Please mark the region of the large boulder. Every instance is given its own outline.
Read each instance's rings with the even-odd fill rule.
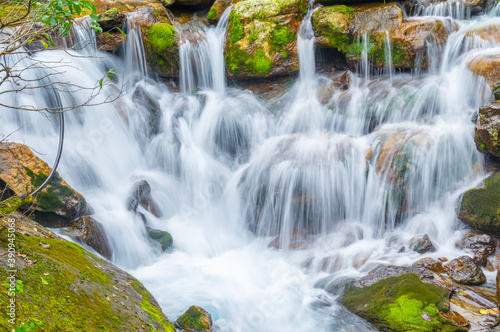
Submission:
[[[156,6],[151,5],[142,7],[135,11],[132,22],[132,27],[139,27],[142,35],[146,52],[146,58],[148,66],[156,73],[161,76],[168,77],[178,77],[179,73],[179,35],[169,18],[165,8],[162,5]]]
[[[462,256],[452,260],[443,266],[446,273],[455,281],[461,284],[470,285],[478,285],[482,284],[486,282],[486,277],[480,267],[476,265],[472,259],[468,256]]]
[[[484,77],[492,89],[493,90],[496,83],[500,82],[500,52],[496,52],[494,53],[488,50],[488,52],[481,52],[478,54],[473,56],[467,61],[467,65],[470,70],[475,74]]]
[[[263,0],[250,0],[236,3],[230,13],[225,49],[225,62],[228,75],[233,78],[258,78],[296,73],[299,68],[297,49],[297,34],[304,15],[307,11],[307,2],[303,0],[285,0],[281,1]]]
[[[29,194],[39,187],[48,177],[51,171],[49,165],[35,155],[27,146],[17,143],[0,143],[0,187],[8,192],[9,196],[24,196]],[[38,216],[41,222],[50,227],[62,227],[70,221],[74,220],[83,215],[87,210],[87,204],[83,196],[73,189],[56,173],[48,185],[38,194],[34,197],[31,205],[24,207],[33,209]]]
[[[410,69],[417,67],[426,68],[428,64],[426,50],[429,42],[438,45],[443,45],[448,37],[448,32],[442,20],[432,18],[418,19],[404,19],[403,11],[398,4],[394,3],[386,4],[373,4],[349,7],[344,5],[339,5],[323,7],[314,12],[312,16],[312,22],[316,37],[315,43],[318,47],[329,48],[334,48],[344,53],[348,61],[352,65],[357,61],[361,60],[363,52],[366,52],[371,66],[377,68],[382,68],[388,66],[389,56],[386,52],[390,51],[390,61],[394,67]],[[387,47],[387,39],[389,38],[391,47]],[[366,40],[363,39],[366,34]]]
[[[467,331],[467,328],[459,326],[447,317],[450,311],[449,304],[450,291],[434,284],[434,279],[439,279],[438,275],[421,267],[407,267],[381,266],[373,270],[366,276],[346,286],[340,301],[350,311],[366,320],[377,328],[386,331]]]
[[[500,235],[500,172],[497,172],[486,178],[482,187],[470,190],[464,193],[459,204],[458,213],[458,218],[466,224],[478,230],[492,233],[496,235]]]
[[[0,330],[9,331],[24,324],[24,331],[126,331],[149,330],[175,332],[174,326],[165,316],[154,298],[137,279],[103,259],[98,258],[78,245],[61,238],[19,213],[14,213],[0,219],[0,229],[11,228],[10,220],[15,220],[16,236],[16,249],[14,253],[16,276],[11,280],[7,270],[7,259],[2,259],[2,265],[0,269],[0,278],[15,290],[16,309],[15,314],[15,325],[11,325],[6,318],[0,321]],[[0,236],[0,255],[6,258],[9,251],[10,243],[7,231],[1,231]],[[4,288],[0,295],[0,302],[6,304],[14,298],[9,296],[8,289]]]
[[[481,152],[496,157],[500,157],[500,139],[499,135],[500,125],[500,102],[493,102],[479,108],[478,119],[475,128],[475,134],[474,139],[477,149]]]

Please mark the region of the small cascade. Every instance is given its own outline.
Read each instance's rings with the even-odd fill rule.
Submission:
[[[369,40],[369,36],[365,33],[362,37],[362,41],[361,60],[361,72],[363,75],[366,84],[369,80],[370,70],[369,57],[370,47]]]
[[[128,15],[127,15],[125,31],[127,31],[127,40],[126,40],[124,53],[125,55],[124,60],[125,68],[129,69],[125,72],[128,74],[134,75],[134,77],[130,77],[126,80],[132,79],[134,81],[145,79],[148,75],[146,56],[141,32],[140,31],[140,26],[135,21],[140,19],[140,13],[133,13]]]
[[[498,1],[496,2],[495,2],[489,14],[490,17],[495,17],[500,16],[500,2]]]
[[[458,0],[448,0],[440,2],[432,3],[424,2],[420,4],[417,1],[417,4],[412,6],[411,10],[409,10],[409,14],[413,16],[427,16],[446,17],[450,17],[457,20],[461,20],[470,19],[471,15],[471,8],[465,5],[464,1]]]

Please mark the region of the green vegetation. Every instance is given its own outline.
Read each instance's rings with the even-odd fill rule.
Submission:
[[[151,26],[148,32],[148,41],[152,46],[153,50],[158,54],[162,54],[166,50],[174,45],[175,29],[173,26],[167,23],[159,23],[151,25]]]
[[[230,36],[230,44],[234,44],[243,38],[244,34],[244,28],[239,14],[233,9],[230,14],[229,19],[228,30],[227,30]]]
[[[173,239],[170,233],[165,231],[157,231],[153,230],[148,232],[149,237],[159,243],[163,251],[165,250],[173,244]]]
[[[23,199],[20,198],[16,196],[12,196],[12,197],[0,202],[0,216],[6,215],[11,213],[15,211],[24,205],[31,202],[32,200],[32,196],[29,196]]]
[[[35,199],[36,204],[46,212],[52,212],[64,206],[64,204],[61,199],[65,197],[71,196],[75,193],[71,188],[67,186],[62,184],[62,179],[57,173],[51,180],[45,189],[36,196]],[[35,174],[31,169],[25,168],[28,176],[30,177],[33,188],[39,188],[45,181],[48,177],[46,174],[42,173]]]
[[[253,54],[249,54],[246,50],[241,49],[236,46],[231,46],[225,56],[226,64],[230,72],[234,74],[241,74],[245,72],[250,72],[252,71],[257,73],[264,74],[268,73],[271,69],[273,65],[272,60],[267,57],[264,50],[260,49],[254,50]]]
[[[177,324],[178,324],[185,329],[198,331],[209,330],[211,327],[200,318],[204,318],[204,313],[200,311],[199,307],[192,306],[177,320]]]
[[[370,286],[361,288],[357,287],[352,283],[347,285],[341,301],[349,310],[365,319],[381,330],[399,331],[467,331],[467,328],[459,328],[450,321],[441,316],[440,312],[449,312],[446,304],[449,292],[432,284],[422,282],[416,274],[409,273],[396,277],[391,277],[377,282]],[[423,318],[424,313],[430,317],[431,321]]]
[[[163,319],[163,314],[156,304],[155,306],[152,302],[155,301],[150,294],[138,280],[131,282],[132,287],[140,294],[142,295],[141,309],[147,312],[151,319],[160,323],[166,332],[174,332],[176,331],[172,323]]]
[[[287,45],[292,41],[295,39],[295,34],[286,26],[278,25],[271,31],[270,44],[275,47],[277,51],[280,51],[282,47]]]
[[[492,232],[498,235],[500,234],[500,172],[497,172],[488,177],[484,182],[484,187],[470,190],[464,193],[461,200],[459,211],[459,218],[466,223],[475,228],[483,231]]]
[[[217,9],[216,9],[212,7],[209,11],[207,17],[210,20],[214,20],[217,16]]]

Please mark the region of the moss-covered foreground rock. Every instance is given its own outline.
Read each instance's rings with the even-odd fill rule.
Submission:
[[[364,287],[359,287],[352,283],[346,286],[341,301],[350,311],[365,319],[379,329],[386,331],[467,331],[467,328],[459,327],[449,320],[443,317],[442,313],[448,312],[447,304],[449,292],[432,284],[422,282],[419,276],[413,272],[386,278]]]
[[[493,102],[479,108],[478,120],[475,127],[475,135],[474,139],[477,149],[481,152],[496,157],[500,157],[500,140],[499,136],[500,126],[500,102]]]
[[[243,0],[215,0],[207,15],[207,18],[210,24],[217,24],[222,15],[226,9],[230,7],[230,6],[242,1]]]
[[[417,19],[404,19],[403,11],[398,4],[394,3],[380,4],[357,5],[353,6],[338,5],[323,7],[314,12],[312,16],[312,22],[316,37],[315,43],[318,47],[327,48],[334,48],[343,53],[351,65],[360,60],[364,51],[367,55],[371,66],[377,68],[387,67],[389,60],[394,67],[401,68],[428,67],[428,62],[426,51],[428,45],[427,41],[431,40],[438,45],[444,44],[447,38],[448,33],[442,21],[433,18]],[[387,46],[387,37],[390,41],[390,47]]]
[[[171,322],[166,318],[150,293],[133,277],[104,260],[97,258],[78,245],[64,240],[30,220],[16,213],[0,219],[0,254],[5,258],[8,251],[8,221],[10,217],[16,221],[15,262],[17,273],[15,277],[16,311],[15,328],[27,323],[36,326],[34,331],[176,331]],[[0,294],[1,303],[8,303],[10,299],[7,282],[7,259],[1,259],[0,275],[2,286]],[[0,331],[10,331],[14,327],[3,318],[0,322]]]
[[[486,178],[482,187],[470,190],[464,193],[459,204],[458,213],[458,218],[466,224],[478,230],[495,234],[500,236],[500,172],[497,172]]]
[[[229,76],[235,78],[257,78],[275,76],[296,73],[299,68],[297,49],[297,33],[304,15],[307,11],[307,2],[303,0],[250,0],[236,3],[230,12],[225,49],[225,64]]]
[[[202,308],[195,306],[191,306],[184,314],[179,317],[175,323],[176,326],[180,328],[185,332],[212,332],[212,320],[210,315],[207,311]]]
[[[27,146],[17,143],[0,143],[0,189],[5,189],[7,194],[0,198],[2,200],[14,195],[22,197],[29,194],[42,185],[47,178],[51,171],[49,165],[35,155]],[[30,207],[39,213],[40,221],[44,222],[51,227],[61,227],[69,221],[73,220],[84,214],[87,209],[87,204],[83,196],[73,189],[56,173],[54,177],[44,189],[34,197]]]

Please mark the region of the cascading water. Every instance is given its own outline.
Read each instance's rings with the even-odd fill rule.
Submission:
[[[460,23],[460,30],[451,33],[443,52],[430,53],[441,66],[424,74],[393,73],[375,78],[369,76],[368,37],[363,39],[365,57],[359,74],[351,74],[349,89],[336,91],[326,103],[320,103],[318,82],[329,81],[315,72],[311,9],[303,21],[298,36],[300,76],[279,103],[269,103],[244,90],[226,87],[223,50],[229,10],[224,13],[217,27],[195,29],[196,39],[182,33],[180,93],[173,93],[166,86],[148,78],[141,38],[130,17],[123,58],[98,52],[99,58],[69,56],[62,51],[39,52],[34,58],[40,60],[61,59],[72,66],[60,78],[81,86],[94,85],[109,68],[117,68],[119,86],[123,83],[124,97],[96,108],[84,107],[67,113],[68,129],[59,174],[86,197],[95,212],[93,217],[103,223],[113,249],[113,262],[135,274],[152,292],[172,320],[193,303],[210,311],[218,331],[330,331],[371,330],[369,326],[337,305],[330,291],[339,280],[365,273],[378,263],[411,264],[419,254],[399,250],[415,235],[428,233],[438,250],[432,257],[457,256],[454,244],[463,232],[455,216],[454,205],[459,194],[482,178],[482,157],[475,149],[470,115],[492,97],[484,80],[472,77],[465,61],[481,52],[498,52],[500,45],[494,41],[480,40],[466,33],[472,29],[498,23],[498,4],[488,15]],[[49,162],[53,160],[57,144],[57,127],[46,114],[1,109],[3,134],[12,132],[11,141],[25,142]],[[149,227],[170,231],[176,248],[163,254],[148,240],[143,221],[125,206],[129,191],[138,180],[148,180],[159,209],[160,218],[142,209]],[[10,95],[11,102],[26,105],[74,104],[86,100],[85,92],[59,93],[57,99],[47,91],[38,90],[30,94]],[[74,42],[84,42],[91,32],[82,24]],[[32,77],[40,77],[51,68],[33,70]],[[151,109],[156,109],[154,130],[150,128]],[[120,68],[129,68],[130,74],[120,76]],[[83,52],[97,52],[94,44]],[[455,18],[469,17],[457,11]],[[104,92],[116,93],[106,86]],[[441,12],[422,14],[449,15]]]

